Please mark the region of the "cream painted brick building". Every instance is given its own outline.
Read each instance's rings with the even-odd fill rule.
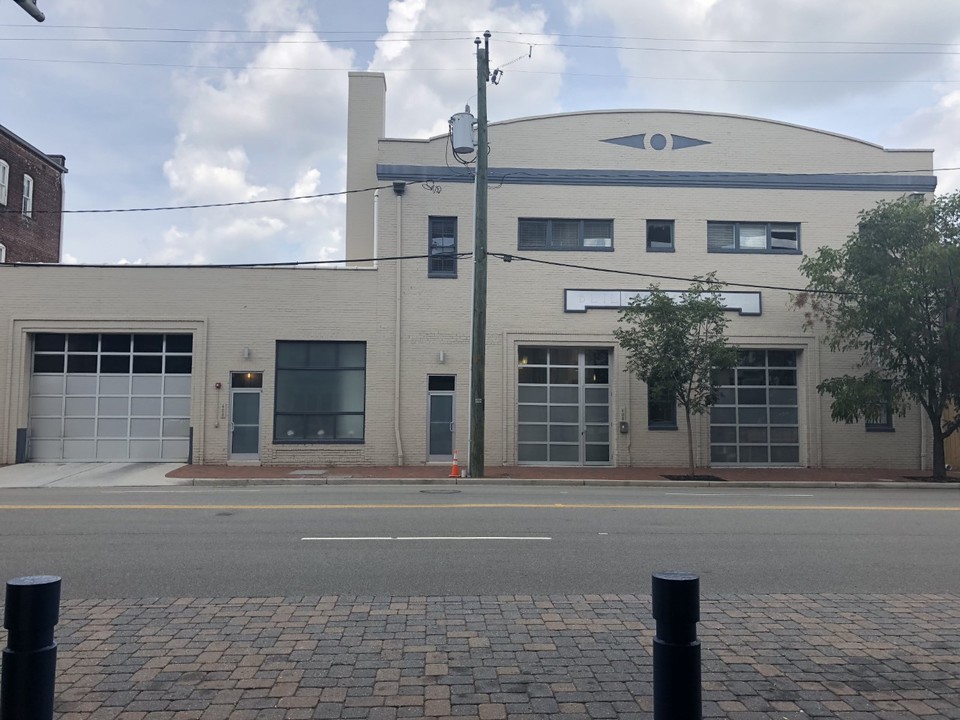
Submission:
[[[935,190],[931,150],[890,150],[835,134],[754,118],[670,111],[604,111],[521,119],[492,124],[489,129],[488,300],[486,350],[486,464],[683,465],[687,456],[684,420],[625,371],[625,357],[612,338],[620,305],[655,281],[666,290],[684,290],[689,277],[715,271],[728,286],[729,337],[745,351],[741,366],[726,379],[721,404],[694,422],[698,464],[924,467],[930,450],[918,412],[870,426],[834,424],[815,386],[825,377],[852,370],[851,359],[826,352],[789,304],[789,288],[803,286],[798,262],[821,245],[840,246],[856,225],[858,212],[881,200]],[[170,459],[209,463],[244,461],[284,464],[418,464],[449,461],[453,448],[467,449],[473,263],[473,198],[472,166],[457,163],[448,136],[419,140],[384,138],[386,85],[380,73],[350,73],[347,189],[380,188],[347,196],[347,270],[170,268],[0,267],[0,315],[9,338],[0,354],[0,460]]]

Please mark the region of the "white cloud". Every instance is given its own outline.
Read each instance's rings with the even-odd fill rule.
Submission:
[[[892,130],[889,135],[889,142],[898,146],[925,147],[934,149],[934,167],[953,168],[960,167],[960,141],[956,129],[960,124],[960,90],[945,91],[936,103],[918,110]],[[938,193],[948,193],[960,190],[960,171],[943,171],[938,173]]]
[[[227,72],[215,80],[183,76],[176,82],[181,101],[177,122],[179,130],[171,157],[164,164],[164,174],[179,203],[189,204],[258,200],[340,190],[342,185],[322,184],[323,178],[340,178],[346,137],[347,72],[353,65],[354,51],[335,47],[321,41],[314,28],[315,14],[305,3],[288,0],[252,0],[246,16],[250,29],[297,29],[271,38],[246,64],[244,70]],[[200,211],[166,231],[163,247],[151,257],[151,262],[169,263],[278,261],[308,259],[319,253],[342,257],[343,203],[313,200],[294,203],[285,202]],[[293,71],[280,68],[322,68],[316,71]]]
[[[859,97],[875,102],[924,91],[924,85],[908,85],[914,80],[938,76],[945,62],[935,43],[955,42],[960,24],[960,3],[914,2],[908,11],[900,0],[805,0],[801,3],[790,0],[705,0],[680,3],[671,0],[625,3],[620,0],[580,0],[570,17],[604,23],[611,33],[623,37],[615,42],[622,69],[633,77],[631,88],[644,104],[693,109],[719,110],[779,116],[856,102]],[[892,54],[869,53],[877,50],[896,51]],[[695,82],[684,78],[703,78],[705,82]],[[886,41],[900,44],[872,45]],[[925,44],[906,46],[907,41]]]
[[[498,86],[488,86],[488,117],[492,120],[554,112],[560,109],[559,94],[566,61],[554,38],[543,36],[549,18],[542,6],[525,9],[516,4],[508,5],[488,0],[390,0],[387,22],[390,35],[380,40],[370,70],[387,70],[387,135],[399,137],[422,137],[446,133],[449,117],[469,103],[475,108],[476,82],[476,50],[471,33],[490,27],[498,28],[491,40],[491,71],[527,52],[526,42],[545,43],[535,48],[532,58],[523,60],[511,67],[523,69],[524,73],[505,71],[506,75]],[[463,27],[469,31],[452,40],[450,33],[428,34]],[[409,42],[394,42],[396,38],[412,31],[416,33]],[[530,33],[519,42],[517,33]],[[530,71],[541,71],[552,74],[534,74]]]

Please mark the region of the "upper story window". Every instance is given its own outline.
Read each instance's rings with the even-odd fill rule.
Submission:
[[[726,252],[800,254],[800,223],[714,222],[708,222],[707,234],[708,240],[708,252],[715,253]]]
[[[32,217],[33,203],[33,195],[34,183],[32,177],[24,173],[23,180],[22,216],[27,217]]]
[[[0,160],[0,204],[5,205],[7,204],[9,180],[9,166],[7,162]]]
[[[6,261],[5,259],[6,249],[4,245],[0,243],[0,263],[4,263]]]
[[[613,250],[613,220],[543,219],[521,218],[519,221],[518,250],[546,250],[555,251],[576,250]]]
[[[457,278],[457,217],[429,217],[428,277]]]
[[[647,251],[656,252],[674,252],[674,220],[647,220],[646,227],[646,247]]]

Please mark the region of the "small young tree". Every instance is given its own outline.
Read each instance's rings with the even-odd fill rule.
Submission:
[[[902,416],[913,401],[922,407],[932,427],[934,477],[945,477],[944,439],[960,427],[960,238],[960,192],[925,203],[909,196],[860,212],[858,228],[840,249],[822,247],[801,262],[800,269],[808,281],[808,290],[794,297],[794,304],[805,312],[805,326],[812,329],[819,321],[825,328],[825,343],[832,351],[859,353],[858,374],[825,379],[817,388],[820,393],[832,395],[831,414],[835,421],[853,422],[876,416],[882,408]]]
[[[687,430],[689,473],[692,478],[696,474],[691,417],[703,413],[716,401],[718,388],[714,381],[714,371],[732,368],[736,362],[738,349],[727,344],[724,335],[727,323],[719,292],[723,284],[716,281],[714,272],[702,277],[695,277],[692,285],[675,300],[654,284],[647,295],[635,297],[620,315],[620,326],[614,332],[615,338],[628,355],[627,370],[646,383],[654,395],[673,400],[684,410]]]

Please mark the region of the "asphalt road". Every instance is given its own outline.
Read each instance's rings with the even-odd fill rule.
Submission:
[[[294,596],[299,595],[450,595],[647,593],[653,571],[684,569],[699,573],[704,593],[847,593],[960,592],[960,493],[955,490],[618,488],[444,487],[319,486],[270,488],[43,489],[6,490],[0,493],[0,579],[37,574],[61,575],[65,598]]]

